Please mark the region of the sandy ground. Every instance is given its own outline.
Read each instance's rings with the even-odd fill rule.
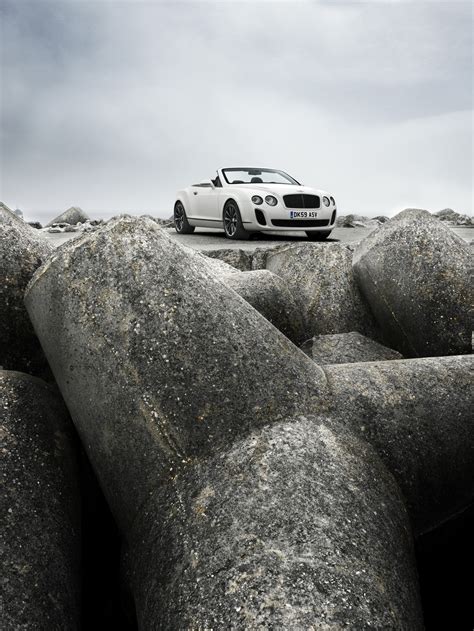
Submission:
[[[225,238],[222,231],[197,228],[193,235],[178,235],[174,229],[167,230],[168,234],[178,242],[190,247],[200,250],[209,250],[225,248],[234,249],[254,250],[258,248],[272,247],[279,244],[305,241],[306,237],[303,231],[300,236],[269,233],[261,233],[253,235],[249,241],[233,241]],[[371,230],[367,228],[335,228],[327,242],[343,242],[347,243],[361,241]],[[43,236],[57,246],[77,236],[82,233],[53,233],[41,232]],[[468,242],[474,239],[474,227],[453,227],[452,230],[462,238]]]

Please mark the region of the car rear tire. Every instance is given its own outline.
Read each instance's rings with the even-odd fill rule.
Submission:
[[[249,240],[250,234],[243,226],[240,211],[237,205],[234,201],[228,201],[225,205],[223,213],[223,224],[225,235],[227,238],[235,240]]]
[[[330,230],[328,231],[313,232],[307,231],[306,233],[308,240],[313,241],[323,241],[327,239],[331,233],[332,231]]]
[[[182,203],[178,201],[175,205],[174,210],[174,219],[175,229],[178,234],[190,234],[195,231],[195,227],[190,225],[188,220],[186,214],[184,207]]]

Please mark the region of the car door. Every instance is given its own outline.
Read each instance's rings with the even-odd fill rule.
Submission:
[[[193,187],[192,194],[192,202],[195,220],[201,222],[203,226],[213,227],[217,220],[218,208],[218,194],[217,189],[211,187],[211,185],[199,186]]]

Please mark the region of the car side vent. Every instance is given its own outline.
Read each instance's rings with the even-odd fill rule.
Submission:
[[[259,209],[255,209],[255,213],[257,221],[260,225],[266,225],[266,221],[264,213]]]
[[[331,217],[331,225],[333,224],[336,218],[336,210],[334,210]]]

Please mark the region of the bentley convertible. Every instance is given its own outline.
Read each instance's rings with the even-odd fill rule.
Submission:
[[[174,208],[174,219],[176,231],[181,234],[191,234],[196,227],[213,228],[223,228],[227,239],[247,239],[252,232],[271,231],[294,232],[304,230],[309,239],[318,241],[326,239],[330,234],[335,224],[337,211],[334,198],[325,191],[302,185],[292,177],[283,171],[266,168],[232,167],[219,169],[215,178],[188,187],[178,192]]]

